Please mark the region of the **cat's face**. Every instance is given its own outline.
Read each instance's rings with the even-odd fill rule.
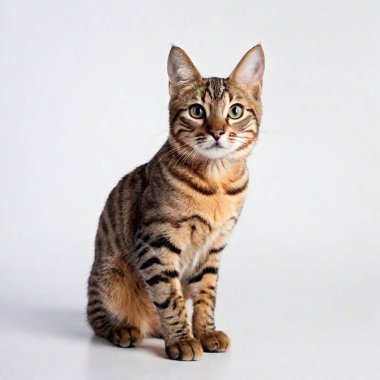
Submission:
[[[171,98],[169,108],[170,112],[171,142],[186,155],[190,158],[201,157],[208,159],[219,159],[223,157],[236,158],[243,157],[249,154],[257,138],[261,116],[261,106],[260,95],[264,70],[264,56],[262,48],[258,45],[251,49],[242,59],[232,73],[228,79],[216,78],[203,78],[184,51],[177,47],[172,47],[168,61],[169,87]]]

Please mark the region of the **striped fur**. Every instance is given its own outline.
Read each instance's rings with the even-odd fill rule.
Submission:
[[[240,215],[248,184],[246,159],[257,139],[261,117],[260,93],[263,73],[258,76],[258,58],[263,57],[261,46],[256,46],[247,53],[228,79],[202,78],[184,51],[174,46],[169,56],[168,69],[170,84],[170,133],[168,139],[151,161],[137,168],[123,178],[111,192],[100,217],[95,246],[95,258],[88,283],[88,320],[95,333],[122,347],[131,347],[145,336],[160,336],[165,340],[166,352],[171,359],[194,360],[201,358],[203,350],[213,352],[226,351],[230,341],[225,333],[216,330],[214,319],[217,281],[221,254],[228,241],[229,235]],[[201,119],[193,118],[189,110],[195,104],[202,106],[205,114]],[[229,116],[233,104],[239,104],[244,111],[239,120]],[[193,302],[192,324],[188,321],[185,300],[189,296]],[[213,138],[212,131],[218,131],[220,139]]]

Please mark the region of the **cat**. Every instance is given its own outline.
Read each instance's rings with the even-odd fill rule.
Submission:
[[[226,333],[216,330],[214,319],[218,270],[221,253],[227,243],[229,235],[238,219],[244,202],[248,181],[246,160],[257,140],[262,113],[261,92],[264,70],[264,54],[261,45],[257,45],[246,53],[228,78],[203,78],[184,50],[176,46],[171,47],[168,59],[169,90],[170,96],[169,109],[170,129],[168,139],[150,162],[138,167],[119,181],[110,194],[100,217],[95,243],[95,257],[88,283],[88,301],[87,310],[88,322],[96,334],[121,347],[132,347],[145,336],[162,337],[165,342],[165,352],[169,358],[179,360],[199,360],[204,352],[225,352],[231,343]],[[191,297],[193,305],[192,324],[188,320],[185,301]]]

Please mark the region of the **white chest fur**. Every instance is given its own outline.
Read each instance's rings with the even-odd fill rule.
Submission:
[[[189,243],[186,248],[181,252],[180,259],[180,279],[186,279],[192,277],[196,272],[199,267],[200,267],[207,257],[209,249],[212,248],[222,232],[222,228],[219,228],[203,237],[201,244],[192,244],[189,240]]]

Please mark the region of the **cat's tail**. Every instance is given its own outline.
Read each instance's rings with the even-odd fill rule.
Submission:
[[[106,338],[108,338],[113,326],[115,325],[115,322],[104,304],[100,290],[92,281],[92,276],[90,276],[88,288],[87,318],[89,324],[97,335]]]

